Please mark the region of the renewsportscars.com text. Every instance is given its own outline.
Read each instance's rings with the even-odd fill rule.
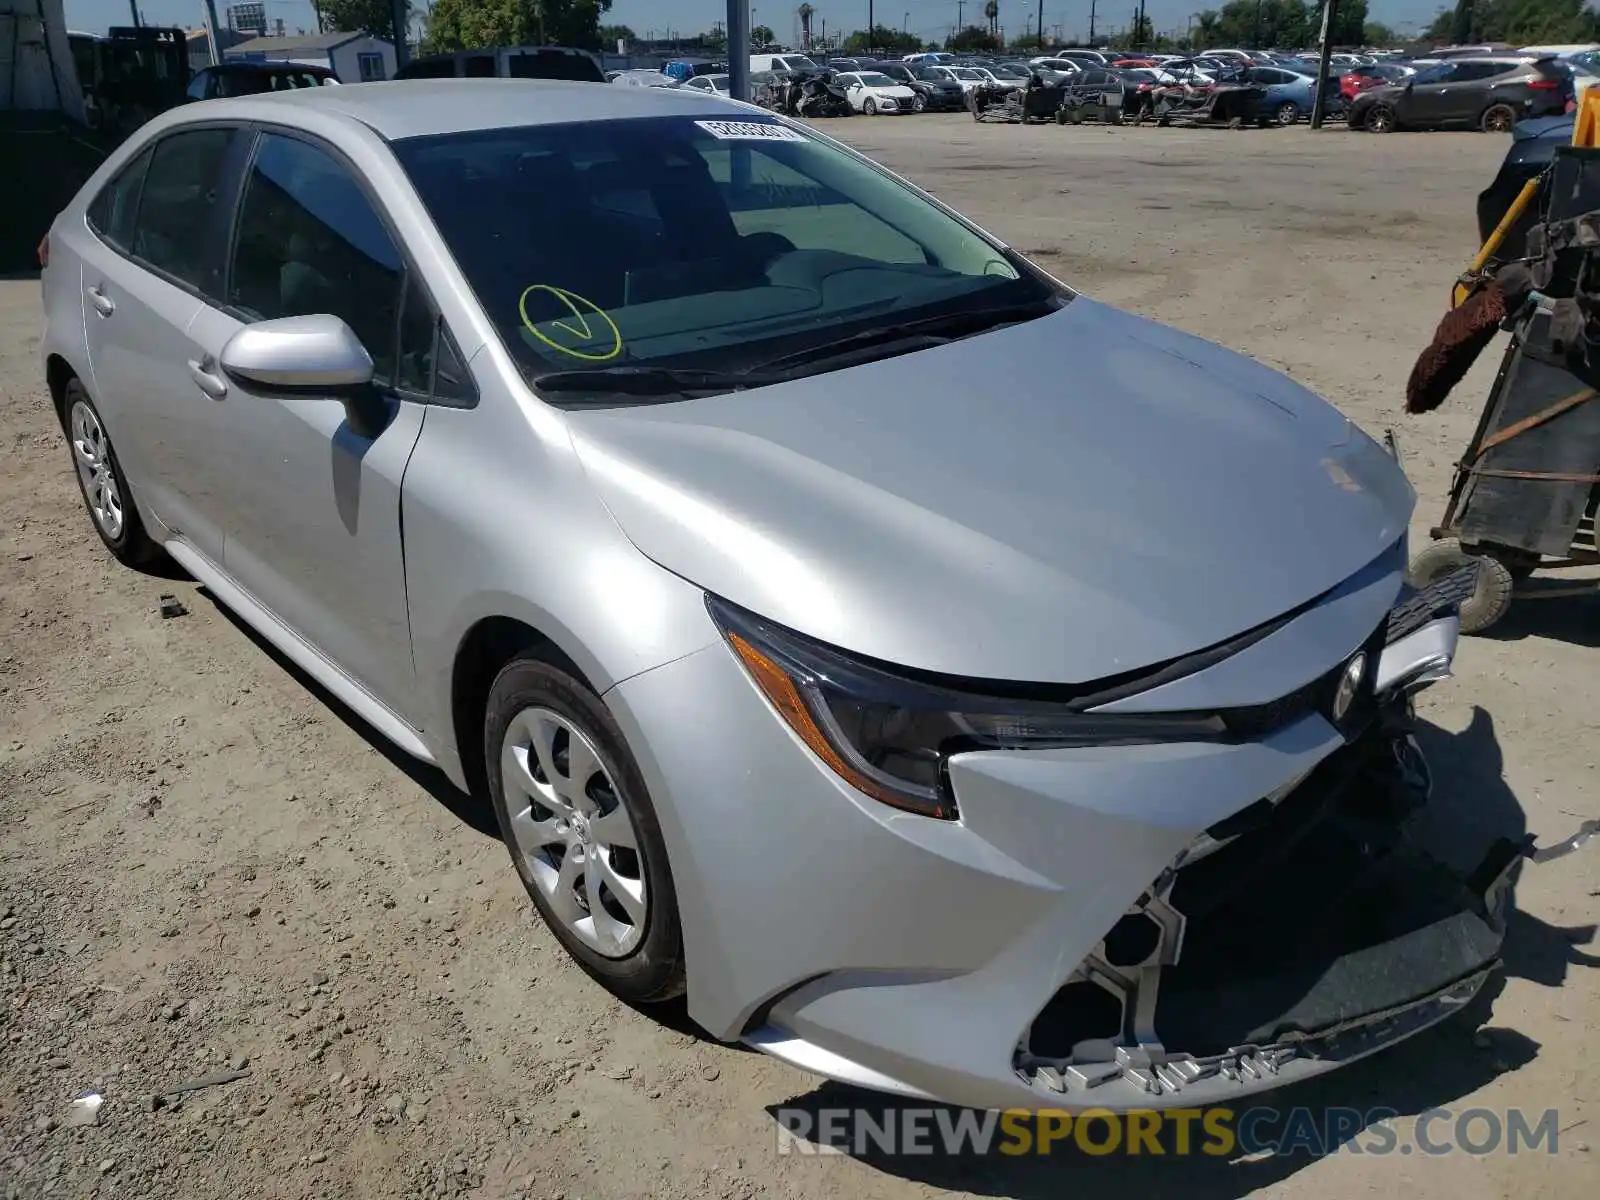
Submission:
[[[1431,1109],[1418,1114],[1409,1129],[1400,1129],[1401,1113],[1387,1108],[1280,1109],[1264,1106],[1241,1109],[1223,1107],[1115,1113],[1103,1110],[1025,1112],[960,1110],[936,1107],[777,1109],[777,1150],[780,1155],[808,1154],[984,1156],[994,1154],[1015,1156],[1060,1154],[1241,1157],[1300,1154],[1315,1157],[1333,1154],[1424,1156],[1558,1153],[1560,1124],[1557,1110]]]

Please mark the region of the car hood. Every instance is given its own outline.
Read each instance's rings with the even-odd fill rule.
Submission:
[[[752,391],[661,404],[568,412],[573,439],[593,484],[627,536],[646,556],[688,580],[773,621],[860,654],[914,668],[974,678],[1079,684],[1155,664],[1224,641],[1316,597],[1367,564],[1403,535],[1415,498],[1395,460],[1324,401],[1283,375],[1211,343],[1079,297],[1053,315],[931,349]]]

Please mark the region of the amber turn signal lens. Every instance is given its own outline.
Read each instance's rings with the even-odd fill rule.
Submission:
[[[897,808],[926,814],[926,809],[912,805],[907,798],[864,775],[842,757],[819,727],[794,682],[784,670],[744,638],[728,631],[727,639],[757,684],[785,721],[815,754],[851,786],[880,802]]]

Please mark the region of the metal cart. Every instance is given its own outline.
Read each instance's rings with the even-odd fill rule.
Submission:
[[[1456,468],[1445,513],[1430,533],[1435,540],[1417,555],[1409,568],[1413,583],[1426,584],[1470,561],[1478,563],[1477,587],[1459,614],[1463,633],[1481,632],[1502,618],[1515,598],[1555,598],[1600,591],[1600,580],[1533,580],[1535,574],[1600,564],[1595,514],[1600,493],[1600,348],[1591,348],[1586,359],[1560,352],[1551,340],[1550,297],[1572,296],[1580,274],[1600,273],[1600,253],[1577,247],[1557,255],[1552,281],[1512,323],[1512,337],[1473,437]],[[1559,221],[1600,209],[1600,150],[1575,145],[1560,149],[1540,188],[1543,221]]]
[[[1435,539],[1413,559],[1409,572],[1414,585],[1423,586],[1470,562],[1478,563],[1477,587],[1459,611],[1462,633],[1482,632],[1504,616],[1514,598],[1552,598],[1600,591],[1600,580],[1557,586],[1527,583],[1535,573],[1600,564],[1600,548],[1596,541],[1596,505],[1600,495],[1600,400],[1593,384],[1574,374],[1550,346],[1548,310],[1541,305],[1520,318],[1475,433],[1456,469],[1445,513],[1430,535]]]

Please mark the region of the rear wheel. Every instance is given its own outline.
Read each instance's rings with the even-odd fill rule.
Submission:
[[[1510,104],[1496,103],[1486,109],[1481,118],[1480,125],[1483,131],[1492,133],[1509,132],[1516,122],[1516,111]]]
[[[1300,116],[1298,105],[1291,101],[1279,105],[1274,112],[1274,118],[1280,126],[1289,126],[1297,123]]]
[[[160,554],[159,547],[150,539],[129,493],[127,481],[95,406],[80,380],[73,379],[66,385],[64,399],[66,431],[80,490],[98,535],[109,550],[124,565],[137,567],[147,564]]]
[[[1363,121],[1363,128],[1370,133],[1387,133],[1393,131],[1396,125],[1396,117],[1393,108],[1386,104],[1374,104],[1367,112]]]

